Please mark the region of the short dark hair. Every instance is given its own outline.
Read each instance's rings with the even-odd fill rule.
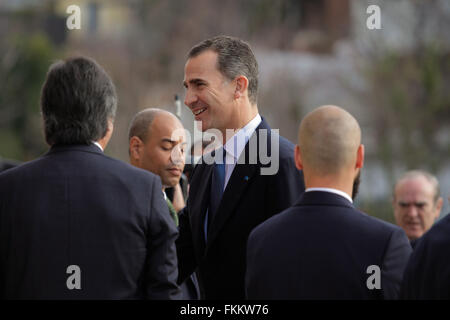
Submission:
[[[248,91],[249,99],[251,103],[256,103],[257,99],[258,83],[258,64],[249,44],[243,40],[233,37],[222,35],[207,39],[196,45],[189,51],[188,58],[192,58],[207,50],[212,50],[218,54],[218,70],[226,77],[231,80],[233,80],[240,75],[244,75],[249,80]]]
[[[147,108],[137,113],[133,118],[131,122],[129,128],[128,137],[129,141],[134,135],[140,139],[144,142],[146,142],[148,135],[150,126],[152,125],[153,121],[158,114],[165,112],[161,109],[157,108]]]
[[[41,109],[44,122],[45,139],[49,145],[60,144],[64,145],[77,144],[89,144],[93,141],[97,141],[106,135],[108,128],[108,120],[114,121],[117,105],[117,97],[114,84],[103,68],[90,58],[82,57],[75,57],[62,61],[58,61],[50,66],[41,94]]]

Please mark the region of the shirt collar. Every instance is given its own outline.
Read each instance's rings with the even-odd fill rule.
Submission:
[[[261,117],[258,113],[255,117],[242,128],[240,129],[225,143],[224,148],[229,155],[231,155],[237,162],[237,160],[242,152],[249,139],[261,122],[262,121]]]
[[[352,203],[353,203],[353,201],[351,197],[346,193],[340,190],[339,190],[332,188],[322,188],[318,187],[320,188],[308,188],[304,191],[306,192],[317,191],[328,192],[336,194],[341,196],[345,198]]]
[[[92,143],[98,147],[98,149],[99,147],[102,152],[104,151],[101,145],[96,141],[92,141]]]

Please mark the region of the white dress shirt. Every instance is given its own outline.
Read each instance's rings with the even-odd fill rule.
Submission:
[[[101,145],[96,141],[92,141],[92,143],[98,147],[98,149],[99,147],[102,152],[104,151]]]
[[[225,165],[225,172],[224,191],[233,171],[237,162],[249,139],[259,125],[262,121],[261,117],[258,113],[255,117],[242,128],[240,129],[225,143],[224,148],[226,152]]]
[[[262,120],[258,113],[253,119],[242,128],[238,131],[226,142],[224,146],[225,153],[225,172],[224,191],[233,171],[236,164],[243,150],[249,139],[261,122]],[[207,209],[204,224],[204,229],[205,243],[207,240],[207,229],[209,214],[209,209]]]
[[[339,190],[332,188],[308,188],[304,191],[306,192],[317,191],[328,192],[333,193],[339,195],[343,197],[352,203],[353,203],[353,201],[351,197],[346,193],[340,190]]]

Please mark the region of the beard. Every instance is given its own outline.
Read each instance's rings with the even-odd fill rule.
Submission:
[[[353,183],[352,196],[353,201],[356,197],[358,193],[359,190],[360,180],[361,169],[356,176]]]

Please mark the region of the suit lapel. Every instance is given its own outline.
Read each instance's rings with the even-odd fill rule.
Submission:
[[[200,244],[200,252],[203,252],[205,245],[204,223],[205,217],[209,202],[209,198],[211,181],[211,175],[213,170],[213,166],[204,164],[198,164],[203,167],[197,168],[202,171],[197,176],[201,179],[197,182],[191,184],[191,189],[189,195],[189,200],[192,204],[192,208],[190,211],[192,215],[192,228],[193,234],[196,238],[196,243]],[[193,188],[194,184],[197,188]]]
[[[250,145],[248,141],[235,167],[225,189],[217,212],[214,220],[211,224],[207,242],[206,250],[208,250],[216,238],[227,221],[235,211],[236,206],[240,203],[241,198],[249,185],[251,180],[258,171],[261,166],[259,156],[256,164],[251,164],[249,161],[249,153]],[[250,139],[256,139],[257,150],[259,151],[259,129],[270,129],[264,119],[256,129]],[[270,130],[268,136],[268,141],[270,141]]]
[[[239,202],[253,176],[257,171],[258,166],[254,164],[255,165],[236,165],[231,176],[220,203],[218,210],[210,227],[211,228],[207,240],[207,250],[214,241],[226,222],[231,216]],[[228,185],[233,186],[228,189]]]

